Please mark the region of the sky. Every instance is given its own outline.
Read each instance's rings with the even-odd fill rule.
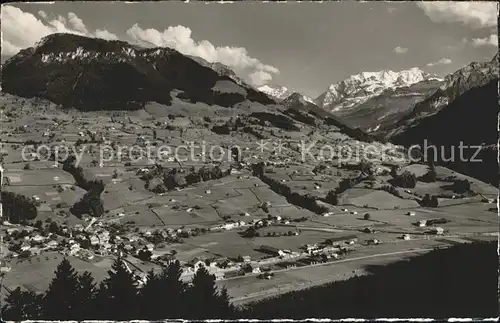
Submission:
[[[498,50],[497,21],[498,6],[493,2],[358,2],[349,1],[314,3],[310,2],[256,3],[248,1],[244,3],[160,2],[127,3],[126,2],[91,2],[13,3],[1,6],[2,58],[12,56],[21,49],[32,46],[44,36],[57,32],[68,32],[108,39],[118,39],[145,46],[169,46],[185,54],[199,56],[210,62],[219,62],[230,67],[241,77],[256,86],[265,84],[281,85],[315,98],[330,86],[356,73],[389,70],[397,71],[417,67],[427,72],[441,76],[451,73],[473,61],[489,61]]]

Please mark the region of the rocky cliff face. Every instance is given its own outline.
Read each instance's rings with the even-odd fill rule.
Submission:
[[[246,100],[255,101],[265,104],[274,103],[267,96],[243,84],[239,84],[229,76],[202,65],[190,58],[170,48],[141,48],[122,41],[109,41],[70,34],[52,34],[44,38],[33,47],[22,50],[18,54],[6,61],[2,69],[2,91],[25,97],[38,97],[45,98],[67,107],[74,107],[81,110],[140,109],[146,102],[153,101],[168,105],[171,101],[170,91],[174,89],[182,91],[181,98],[193,102],[202,102],[227,106]],[[230,82],[244,90],[233,93],[216,90],[221,82]]]

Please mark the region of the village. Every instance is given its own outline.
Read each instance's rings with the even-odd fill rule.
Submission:
[[[385,259],[382,255],[430,249],[482,239],[490,239],[498,221],[496,214],[496,188],[441,167],[436,167],[434,180],[426,181],[429,166],[397,160],[398,147],[391,144],[374,143],[384,154],[372,154],[370,163],[359,159],[367,144],[350,138],[329,125],[319,125],[315,131],[299,123],[294,131],[282,131],[281,124],[265,121],[260,125],[246,116],[248,107],[241,107],[241,117],[235,118],[224,108],[208,119],[185,104],[173,105],[168,114],[154,106],[136,115],[128,116],[115,112],[72,115],[43,100],[13,98],[3,94],[1,100],[3,125],[0,136],[2,140],[2,256],[11,268],[4,281],[6,288],[22,286],[36,290],[44,290],[60,257],[67,257],[76,267],[91,271],[97,279],[104,277],[113,260],[120,257],[142,285],[149,270],[159,271],[174,259],[181,262],[183,280],[189,281],[200,266],[206,267],[235,300],[255,299],[274,289],[276,284],[293,284],[306,280],[305,286],[337,277],[340,269],[324,270],[306,279],[309,272],[353,262],[344,271],[355,272],[364,265],[358,258]],[[349,161],[326,157],[320,143],[354,148]],[[300,140],[306,135],[319,142],[310,153],[321,158],[301,159]],[[141,158],[141,149],[166,145],[173,148],[165,153],[153,154],[153,158]],[[247,124],[245,131],[234,131],[231,136],[220,134],[213,124],[230,127],[239,123]],[[247,128],[279,143],[265,147],[249,133]],[[116,154],[119,147],[138,147],[134,153]],[[412,173],[412,187],[396,181]],[[211,145],[221,147],[220,156],[212,154]],[[42,107],[46,113],[34,115],[28,112]],[[30,275],[30,265],[40,269],[36,275]],[[198,143],[194,154],[189,150],[193,142]],[[71,160],[61,146],[77,157]],[[458,189],[459,183],[466,184],[467,190]],[[202,140],[209,148],[203,151]]]

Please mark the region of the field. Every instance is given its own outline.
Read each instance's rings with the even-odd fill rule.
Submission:
[[[12,103],[8,97],[2,96],[6,112],[15,113],[15,117],[3,124],[2,140],[9,143],[2,145],[6,182],[2,190],[40,199],[38,219],[48,224],[51,219],[71,231],[76,224],[88,225],[88,219],[79,219],[68,210],[86,194],[85,190],[77,186],[72,175],[51,161],[22,162],[20,147],[15,148],[12,142],[22,143],[27,140],[39,140],[47,144],[59,144],[63,140],[70,146],[78,139],[90,141],[89,131],[104,137],[102,143],[82,143],[88,148],[82,155],[81,165],[86,180],[102,180],[105,186],[100,196],[103,202],[104,214],[89,229],[88,235],[119,228],[122,241],[134,250],[140,250],[151,243],[147,234],[163,234],[162,241],[153,243],[153,252],[156,256],[168,254],[181,261],[183,266],[195,259],[208,259],[240,261],[239,256],[250,256],[250,265],[256,270],[270,268],[276,275],[270,280],[259,279],[252,273],[220,280],[217,284],[226,286],[234,302],[239,304],[291,290],[348,278],[355,274],[366,274],[368,265],[389,263],[433,249],[485,238],[498,231],[499,221],[494,202],[484,200],[496,198],[497,188],[441,167],[436,167],[437,181],[429,183],[418,181],[414,189],[396,188],[401,198],[380,189],[391,184],[392,176],[381,155],[370,166],[374,169],[385,169],[386,173],[350,183],[361,175],[360,163],[341,164],[338,159],[327,160],[313,159],[304,161],[297,145],[302,138],[319,141],[311,151],[314,156],[318,155],[320,145],[325,144],[362,149],[364,144],[341,133],[337,127],[321,124],[314,128],[291,121],[297,128],[292,131],[282,129],[279,105],[264,106],[246,101],[229,108],[186,102],[174,96],[173,104],[168,107],[153,102],[144,109],[127,113],[62,111],[49,104],[32,106],[30,101]],[[145,141],[174,148],[184,145],[181,158],[188,156],[190,142],[221,146],[226,150],[235,145],[241,148],[241,162],[237,163],[226,157],[219,165],[224,172],[232,166],[232,171],[219,178],[187,184],[179,184],[173,189],[155,193],[140,173],[159,170],[149,184],[165,184],[164,177],[172,169],[188,172],[215,165],[216,161],[200,158],[203,150],[198,146],[193,152],[197,160],[175,161],[172,157],[153,161],[145,159],[133,161],[115,159],[98,164],[100,148],[112,146],[130,146]],[[5,282],[9,289],[19,285],[39,292],[46,287],[62,257],[60,253],[49,252],[21,261],[12,256],[12,270],[6,277]],[[353,235],[358,237],[350,252],[340,255],[338,260],[316,264],[303,249],[304,245],[320,244],[324,241]],[[97,255],[91,262],[69,256],[78,271],[90,270],[98,280],[103,278],[121,246],[114,242],[101,248],[104,256]],[[142,271],[160,268],[162,263],[154,260],[143,262],[137,259],[137,251],[126,251],[127,259]],[[462,197],[450,190],[453,179],[468,179],[472,190]],[[401,171],[407,170],[418,177],[428,173],[427,165],[400,162]],[[437,195],[438,207],[422,207],[418,201],[426,194]],[[267,149],[259,149],[259,138],[243,130],[248,126],[269,141]],[[449,222],[420,228],[416,221],[443,218]],[[328,194],[337,190],[341,181],[349,182],[338,195],[338,203],[325,199]],[[229,124],[229,136],[212,132],[212,126]],[[246,117],[253,112],[276,114],[268,120]],[[271,148],[277,138],[287,142],[280,154]],[[284,262],[300,260],[297,268],[287,268]],[[443,235],[435,235],[429,231],[438,226],[444,229]],[[261,245],[275,247],[276,251],[260,252]],[[30,124],[30,131],[17,129],[22,124]],[[262,162],[266,165],[260,174],[258,170]],[[317,205],[325,206],[330,212],[324,212]],[[42,136],[47,129],[53,136]],[[294,260],[285,254],[293,251]],[[403,240],[403,234],[409,234],[409,240]]]

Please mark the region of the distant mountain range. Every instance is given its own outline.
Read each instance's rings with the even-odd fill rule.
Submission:
[[[393,125],[408,114],[416,103],[423,100],[433,93],[441,85],[441,81],[432,79],[423,81],[406,86],[395,88],[387,88],[378,94],[348,108],[338,110],[332,112],[346,123],[354,127],[358,127],[367,132],[376,134],[390,129]]]
[[[497,142],[498,102],[498,79],[499,71],[497,54],[491,62],[474,62],[442,79],[416,68],[399,72],[385,71],[359,73],[331,86],[312,103],[303,99],[299,93],[289,94],[285,87],[261,87],[260,89],[276,97],[283,98],[281,104],[296,109],[305,109],[321,116],[320,110],[331,112],[339,120],[352,128],[358,128],[382,140],[406,146],[424,144],[425,139],[429,145],[436,145],[444,151],[436,157],[438,163],[489,183],[498,184]],[[461,143],[468,146],[483,146],[477,158],[482,159],[482,163],[460,161],[458,148]],[[470,160],[476,152],[472,147],[464,152],[464,158]],[[456,154],[453,162],[446,161],[446,156],[450,158],[453,148]]]
[[[69,34],[58,33],[46,36],[33,47],[22,50],[2,65],[2,91],[24,97],[39,97],[48,99],[58,104],[83,110],[139,109],[147,102],[153,101],[167,105],[171,103],[171,91],[175,89],[181,91],[180,97],[189,101],[228,106],[247,100],[271,105],[274,100],[244,83],[229,69],[220,64],[211,64],[201,59],[188,57],[171,48],[143,48],[121,41],[110,41]]]
[[[335,84],[330,85],[328,89],[315,100],[316,104],[323,108],[334,112],[352,108],[389,89],[395,89],[403,87],[408,87],[413,84],[425,81],[435,80],[440,81],[438,77],[428,74],[417,68],[395,72],[389,70],[385,70],[377,72],[364,72],[351,76],[346,79]]]
[[[433,93],[441,84],[443,80],[434,75],[428,74],[417,68],[396,72],[391,71],[365,72],[353,75],[342,81],[332,85],[315,100],[304,96],[304,100],[314,104],[325,110],[330,111],[344,122],[350,126],[368,132],[375,132],[386,128],[398,121],[409,113],[414,104],[424,99]],[[276,85],[264,85],[257,89],[279,100],[284,100],[293,94],[287,87]]]
[[[264,85],[257,88],[260,91],[278,100],[279,101],[287,99],[290,95],[294,95],[298,92],[293,92],[288,89],[287,87],[276,85]],[[300,94],[305,101],[312,103],[316,102],[311,98],[305,95]]]

